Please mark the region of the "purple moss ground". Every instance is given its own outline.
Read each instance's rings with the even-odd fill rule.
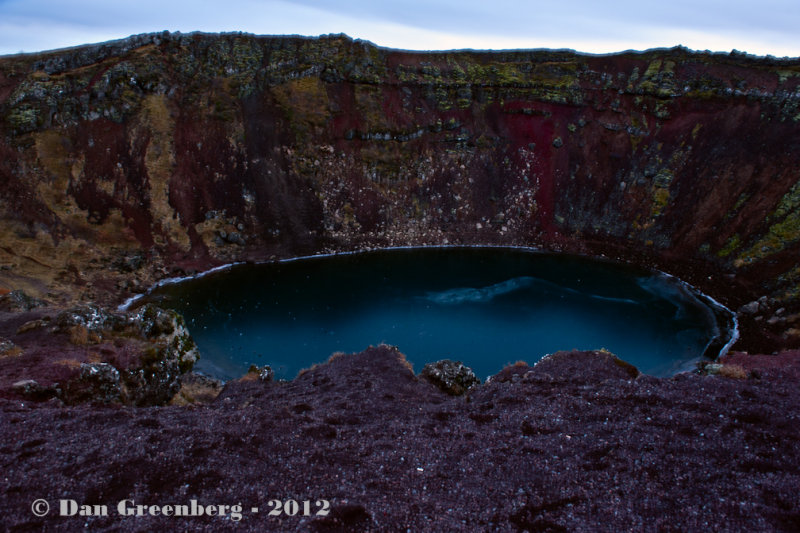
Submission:
[[[748,379],[682,374],[668,380],[639,376],[604,352],[562,352],[534,366],[512,366],[462,397],[450,397],[414,374],[398,350],[384,346],[334,358],[287,383],[245,380],[229,383],[212,405],[144,408],[57,405],[54,401],[36,403],[0,399],[0,505],[3,528],[13,531],[137,530],[346,531],[797,531],[800,527],[800,402],[797,393],[800,352],[785,353],[780,368],[748,368]],[[241,521],[217,517],[118,517],[116,504],[126,498],[141,504],[243,504]],[[305,501],[330,500],[329,516],[268,517],[271,499]],[[108,506],[109,517],[57,517],[59,499]],[[49,501],[52,511],[46,518],[35,517],[30,506],[38,497]]]

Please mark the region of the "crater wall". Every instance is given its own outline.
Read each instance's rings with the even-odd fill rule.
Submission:
[[[38,54],[0,57],[0,288],[19,289],[55,301],[89,300],[115,304],[161,278],[185,274],[230,262],[399,245],[494,244],[530,246],[613,257],[677,274],[735,310],[755,300],[741,312],[742,348],[759,351],[800,346],[800,60],[692,52],[682,48],[591,57],[567,51],[409,52],[385,49],[340,35],[315,38],[163,33],[136,36],[120,41]]]

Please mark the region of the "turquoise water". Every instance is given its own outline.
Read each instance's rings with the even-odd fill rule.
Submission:
[[[422,248],[387,250],[346,255],[318,257],[258,265],[237,265],[227,270],[157,288],[146,298],[183,313],[202,356],[195,369],[226,380],[241,376],[252,365],[271,365],[278,378],[292,379],[302,369],[327,360],[333,352],[358,352],[370,345],[385,343],[398,346],[418,372],[425,363],[447,358],[465,362],[482,380],[521,359],[531,364],[557,350],[605,348],[649,374],[664,376],[693,367],[711,342],[720,336],[719,311],[707,306],[697,294],[673,278],[614,263],[572,256],[505,248]]]

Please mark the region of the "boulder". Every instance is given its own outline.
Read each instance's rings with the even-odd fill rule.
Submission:
[[[31,297],[21,290],[15,290],[0,296],[0,311],[29,311],[35,308],[44,306],[47,304],[42,300]]]
[[[456,396],[463,394],[476,385],[480,384],[480,380],[477,378],[472,370],[459,361],[445,360],[441,360],[436,362],[426,364],[423,368],[420,374],[421,378],[433,384],[448,394]]]
[[[120,372],[112,365],[108,363],[82,363],[78,376],[64,384],[62,398],[67,404],[74,404],[86,402],[106,404],[120,403],[122,394]]]
[[[11,387],[12,390],[26,399],[36,401],[44,401],[49,400],[60,395],[61,391],[57,387],[51,386],[45,386],[32,379],[26,379],[15,382]]]
[[[749,315],[757,313],[760,309],[760,305],[758,301],[752,301],[744,305],[739,308],[738,313],[741,315]]]
[[[8,339],[0,337],[0,358],[9,357],[13,357],[21,354],[22,350],[18,346]]]
[[[217,379],[195,372],[189,372],[181,376],[180,381],[180,389],[170,402],[173,405],[204,404],[210,404],[220,393],[223,386],[223,382]]]

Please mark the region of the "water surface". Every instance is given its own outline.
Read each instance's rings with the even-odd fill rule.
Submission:
[[[572,349],[608,349],[646,373],[663,376],[691,368],[712,341],[719,337],[718,314],[701,296],[676,279],[624,265],[580,257],[505,248],[424,248],[387,250],[347,255],[317,257],[259,265],[237,265],[227,270],[157,288],[147,299],[182,312],[202,355],[195,369],[225,379],[239,377],[252,365],[271,365],[278,378],[292,379],[299,370],[324,361],[335,351],[356,352],[381,343],[397,345],[419,371],[425,363],[447,358],[464,361],[482,380],[519,359],[532,364],[548,353]]]

